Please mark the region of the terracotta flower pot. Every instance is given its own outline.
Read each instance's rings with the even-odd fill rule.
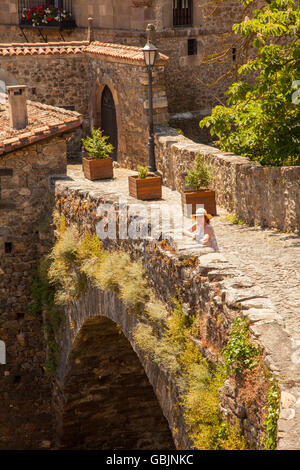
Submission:
[[[108,179],[113,178],[113,162],[110,157],[103,159],[90,159],[83,156],[82,162],[84,175],[87,179],[91,180]]]
[[[189,217],[196,212],[197,205],[204,205],[204,209],[211,215],[217,215],[216,204],[215,191],[211,190],[193,191],[195,190],[184,190],[181,194],[182,205],[182,209],[184,213],[184,206],[187,205],[187,211],[186,216]]]
[[[162,184],[161,177],[150,173],[146,178],[140,179],[139,180],[138,175],[133,175],[128,177],[129,187],[129,195],[137,199],[143,200],[160,199],[162,195]]]

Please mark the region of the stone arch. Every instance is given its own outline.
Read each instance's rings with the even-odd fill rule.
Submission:
[[[115,323],[106,317],[90,317],[80,330],[73,345],[68,361],[64,385],[64,400],[63,409],[60,415],[58,443],[60,449],[130,449],[175,449],[170,430],[140,361],[127,340]]]
[[[103,292],[96,288],[90,288],[86,296],[71,304],[67,310],[61,344],[61,354],[53,390],[53,400],[57,418],[57,446],[62,449],[163,449],[189,449],[191,444],[186,434],[182,413],[178,406],[178,392],[169,374],[160,370],[158,366],[147,358],[143,354],[135,345],[132,335],[137,320],[133,314],[128,313],[126,307],[114,292],[110,291]]]
[[[114,102],[116,118],[117,135],[117,153],[114,159],[117,160],[118,158],[118,152],[120,149],[120,145],[122,133],[122,120],[120,115],[120,111],[118,95],[114,84],[110,78],[104,75],[102,79],[98,77],[95,82],[91,96],[90,117],[91,127],[97,128],[102,127],[102,99],[103,93],[106,87],[108,88],[112,96]]]

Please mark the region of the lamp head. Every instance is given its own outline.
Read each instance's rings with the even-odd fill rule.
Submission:
[[[144,58],[145,62],[147,66],[154,66],[157,55],[158,50],[156,46],[149,41],[148,41],[142,50],[143,50]]]

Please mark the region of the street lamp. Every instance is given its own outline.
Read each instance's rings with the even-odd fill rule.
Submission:
[[[149,138],[148,143],[149,153],[148,168],[150,172],[155,172],[156,168],[154,146],[153,118],[153,104],[152,81],[152,67],[154,66],[158,51],[157,47],[152,43],[150,34],[154,31],[154,26],[149,24],[147,28],[148,34],[148,39],[146,44],[143,49],[144,58],[148,71],[148,91],[149,113]]]

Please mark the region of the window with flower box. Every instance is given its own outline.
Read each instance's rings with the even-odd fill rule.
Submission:
[[[75,27],[75,22],[72,15],[72,0],[48,0],[44,3],[39,0],[18,0],[19,21],[21,27],[53,28],[70,29]]]

